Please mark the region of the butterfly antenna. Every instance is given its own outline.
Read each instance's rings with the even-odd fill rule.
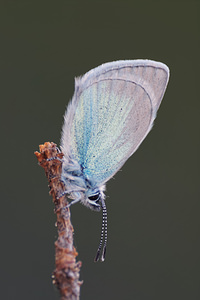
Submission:
[[[102,254],[101,259],[102,263],[105,259],[106,252],[107,240],[107,211],[106,206],[104,200],[103,202],[102,208],[103,212],[104,228],[104,244]]]
[[[102,200],[102,204],[103,218],[102,223],[101,236],[99,245],[96,256],[94,260],[96,263],[99,260],[100,254],[102,248],[103,240],[104,238],[104,244],[101,257],[101,259],[102,263],[105,259],[106,250],[107,240],[107,211],[105,203],[103,199]]]

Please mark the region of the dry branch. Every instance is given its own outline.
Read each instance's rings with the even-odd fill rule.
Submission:
[[[58,238],[55,244],[55,265],[56,267],[53,273],[53,282],[58,288],[61,294],[61,300],[78,300],[80,297],[80,285],[83,283],[79,281],[81,262],[76,262],[76,257],[78,254],[73,244],[73,227],[71,223],[70,216],[70,210],[66,207],[68,203],[66,196],[58,197],[62,194],[65,189],[63,182],[61,181],[62,161],[63,153],[59,153],[57,149],[57,145],[53,143],[46,142],[45,144],[39,146],[41,152],[34,152],[37,158],[39,163],[44,169],[49,182],[50,192],[53,198],[53,201],[55,205],[55,212],[57,216],[57,222]]]

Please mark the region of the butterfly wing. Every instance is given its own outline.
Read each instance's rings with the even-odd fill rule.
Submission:
[[[90,71],[80,78],[76,79],[75,86],[75,92],[72,101],[67,110],[64,123],[62,137],[62,149],[66,157],[71,157],[78,162],[81,167],[86,178],[100,185],[109,180],[122,166],[129,157],[134,153],[146,136],[152,127],[158,109],[166,88],[169,76],[169,70],[167,66],[161,63],[148,60],[129,60],[107,63]]]

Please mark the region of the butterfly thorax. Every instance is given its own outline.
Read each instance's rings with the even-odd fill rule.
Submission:
[[[73,199],[74,203],[79,201],[86,206],[94,210],[100,211],[101,207],[101,200],[105,198],[103,191],[105,190],[105,186],[104,185],[98,186],[92,178],[87,178],[83,171],[83,168],[76,160],[72,159],[68,159],[68,160],[64,158],[63,164],[62,167],[62,174],[61,178],[65,185],[66,190],[66,194],[68,194],[68,198]]]

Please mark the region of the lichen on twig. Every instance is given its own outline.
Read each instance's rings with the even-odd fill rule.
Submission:
[[[60,292],[62,300],[78,300],[80,297],[80,287],[82,283],[79,279],[80,275],[81,262],[76,262],[76,257],[78,254],[73,244],[73,227],[71,223],[70,216],[70,211],[66,204],[68,204],[66,196],[59,197],[65,190],[64,184],[61,180],[62,165],[62,161],[63,153],[59,152],[56,144],[47,142],[39,146],[41,152],[34,152],[37,158],[39,163],[44,169],[49,182],[50,192],[53,198],[53,201],[55,205],[55,212],[57,216],[57,222],[58,238],[55,244],[55,269],[53,273],[53,283],[56,285]]]

